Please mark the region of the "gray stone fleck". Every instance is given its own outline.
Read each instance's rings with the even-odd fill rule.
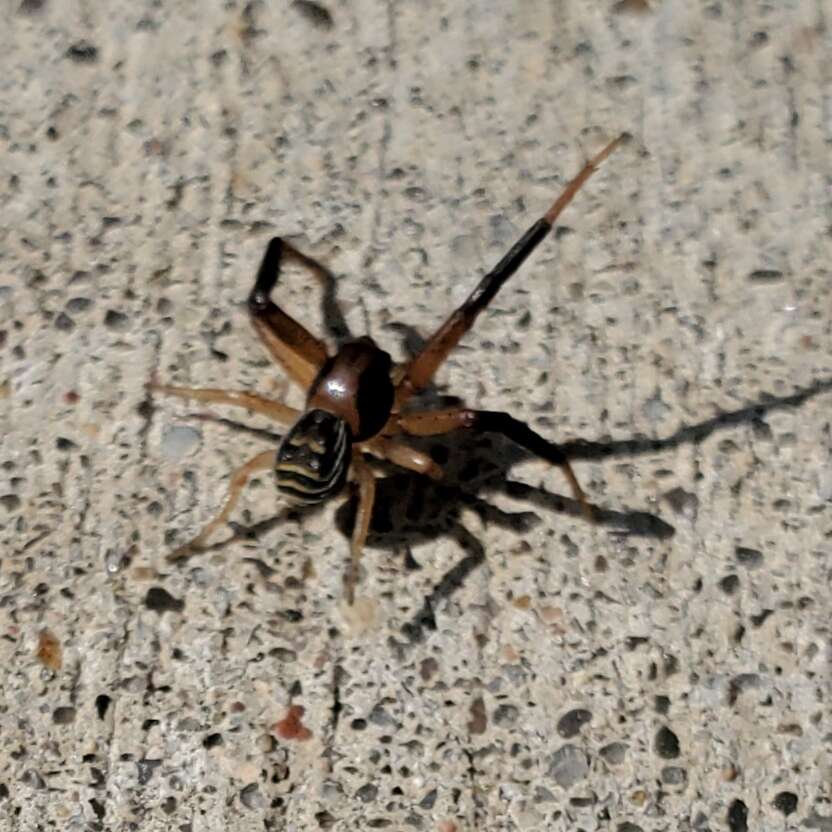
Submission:
[[[558,733],[564,738],[571,738],[577,735],[581,730],[583,726],[589,723],[592,719],[592,715],[587,709],[573,709],[564,714],[558,721],[557,726]]]
[[[586,753],[575,745],[567,744],[556,751],[551,757],[548,773],[562,788],[568,789],[586,777],[589,772],[589,763]]]
[[[160,449],[162,455],[172,462],[178,461],[194,450],[202,438],[201,430],[185,425],[172,425],[163,431]]]
[[[146,785],[151,779],[155,771],[162,763],[162,759],[154,759],[144,758],[136,761],[138,781],[139,785]]]
[[[611,765],[619,765],[625,761],[628,746],[625,742],[613,742],[602,747],[599,752],[604,760]]]
[[[261,792],[257,783],[252,783],[245,786],[240,793],[240,801],[245,807],[251,810],[261,810],[268,804]]]

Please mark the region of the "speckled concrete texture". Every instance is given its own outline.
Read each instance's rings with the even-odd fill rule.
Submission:
[[[832,172],[832,10],[827,2],[604,2],[315,2],[6,0],[0,45],[0,830],[319,830],[731,830],[832,830],[832,647],[830,585],[832,538]],[[145,381],[254,390],[299,405],[303,396],[268,359],[248,323],[244,301],[269,236],[287,237],[327,268],[322,281],[289,267],[278,293],[287,310],[329,339],[368,332],[401,361],[543,210],[589,155],[623,130],[632,135],[581,192],[553,234],[499,296],[443,370],[427,399],[509,411],[566,447],[599,517],[595,526],[583,521],[560,474],[503,441],[458,436],[422,443],[449,471],[439,486],[386,466],[354,610],[341,601],[352,503],[305,514],[280,506],[271,476],[258,477],[209,552],[177,566],[164,558],[218,511],[233,468],[276,443],[279,428],[243,411],[147,396]]]

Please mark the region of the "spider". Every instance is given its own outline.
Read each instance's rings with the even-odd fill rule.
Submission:
[[[407,409],[408,399],[425,389],[448,356],[505,283],[553,228],[554,222],[590,176],[624,139],[625,133],[609,143],[585,164],[547,211],[528,230],[409,361],[398,366],[368,335],[346,342],[333,356],[325,344],[270,300],[285,257],[309,266],[310,259],[278,236],[270,240],[247,302],[254,329],[275,361],[284,368],[290,379],[306,390],[306,407],[302,411],[247,391],[169,386],[152,381],[146,386],[153,392],[209,403],[239,406],[290,427],[278,448],[259,453],[233,472],[224,506],[193,539],[167,556],[175,561],[204,548],[207,540],[230,516],[248,480],[260,471],[275,470],[277,491],[291,504],[321,504],[342,492],[348,480],[357,482],[359,501],[351,542],[351,559],[343,579],[347,604],[353,604],[361,555],[368,534],[375,495],[375,476],[364,455],[380,458],[433,479],[441,479],[443,470],[426,454],[400,441],[400,437],[434,436],[461,429],[492,432],[504,435],[536,456],[561,469],[588,520],[594,516],[566,456],[559,447],[507,413],[459,407],[426,411]]]

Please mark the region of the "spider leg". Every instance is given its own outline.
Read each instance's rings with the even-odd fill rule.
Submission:
[[[457,309],[427,341],[421,352],[399,370],[395,404],[399,407],[412,395],[425,387],[460,340],[472,326],[478,316],[488,305],[502,286],[517,270],[532,252],[547,235],[559,215],[587,180],[623,139],[623,134],[590,159],[543,216],[530,228],[489,273],[485,275],[463,304]]]
[[[443,476],[442,469],[426,454],[408,446],[383,436],[377,436],[362,444],[362,449],[373,455],[391,462],[406,469],[429,477],[435,480],[440,480]]]
[[[285,254],[306,265],[310,260],[280,238],[275,236],[269,243],[248,300],[248,306],[254,328],[273,358],[284,368],[291,378],[305,389],[309,388],[328,358],[325,344],[313,335],[270,300],[270,295],[279,278],[281,262]]]
[[[484,411],[463,408],[433,411],[415,412],[398,416],[394,429],[413,436],[429,436],[443,434],[460,428],[501,434],[540,458],[560,468],[570,485],[574,498],[580,505],[586,519],[594,522],[594,514],[567,458],[561,447],[547,440],[524,423],[506,413],[493,411]]]
[[[168,555],[166,559],[171,562],[186,558],[203,548],[206,541],[214,531],[224,523],[236,505],[245,486],[249,479],[258,472],[273,469],[275,461],[275,450],[269,450],[259,454],[234,471],[232,475],[226,500],[220,512],[207,524],[202,529],[197,536]]]
[[[345,596],[348,604],[353,606],[355,595],[355,587],[358,581],[359,563],[363,553],[363,549],[368,535],[376,490],[375,476],[371,468],[362,458],[360,451],[356,450],[353,455],[352,462],[352,470],[358,482],[359,490],[359,503],[352,535],[350,564],[344,577]]]
[[[216,404],[224,404],[241,407],[253,412],[264,415],[279,423],[286,425],[293,424],[300,415],[300,411],[278,402],[244,391],[232,391],[213,388],[192,388],[171,386],[150,382],[146,387],[151,391],[184,399]]]

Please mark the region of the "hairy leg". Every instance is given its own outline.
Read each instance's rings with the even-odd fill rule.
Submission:
[[[279,237],[275,237],[269,243],[248,300],[248,306],[254,328],[272,356],[301,387],[308,389],[325,363],[328,356],[325,344],[310,333],[304,327],[271,301],[270,296],[279,278],[282,259],[286,255],[293,256],[303,264],[308,259]]]
[[[278,402],[244,391],[232,391],[215,388],[191,388],[166,385],[150,382],[146,386],[150,391],[180,398],[214,404],[223,404],[245,408],[250,411],[264,415],[281,424],[288,425],[293,424],[300,415],[300,411]]]
[[[363,459],[360,452],[356,450],[353,456],[353,472],[357,480],[359,489],[359,501],[351,543],[351,557],[349,566],[344,578],[345,594],[347,602],[350,606],[354,603],[355,589],[359,575],[359,565],[369,531],[376,490],[375,477],[372,470]]]
[[[560,446],[547,440],[524,423],[505,413],[461,408],[435,411],[417,412],[399,415],[394,425],[388,425],[389,429],[415,436],[428,436],[444,434],[457,429],[475,430],[501,434],[540,458],[560,468],[569,483],[574,497],[580,504],[586,519],[594,520],[593,512],[585,496],[566,456]]]
[[[207,524],[203,528],[196,537],[167,556],[167,561],[177,561],[188,557],[203,548],[210,535],[225,522],[236,505],[245,486],[250,478],[259,472],[272,469],[275,461],[275,450],[269,450],[259,454],[234,471],[231,478],[228,494],[220,512]]]
[[[428,455],[415,449],[384,436],[377,436],[361,445],[369,453],[377,457],[387,460],[408,470],[425,475],[435,480],[442,480],[443,473],[441,467],[434,462]]]

